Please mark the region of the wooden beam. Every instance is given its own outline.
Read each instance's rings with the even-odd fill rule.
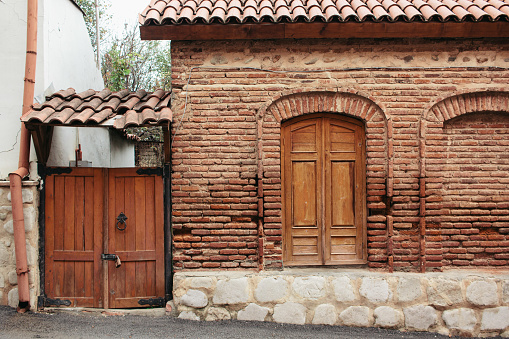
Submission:
[[[49,157],[51,147],[53,132],[53,126],[37,125],[28,127],[31,132],[38,161],[38,163],[45,165]]]
[[[168,124],[162,126],[163,132],[163,138],[164,144],[163,142],[164,152],[164,163],[168,165],[171,161],[171,141],[170,124]]]
[[[212,24],[152,25],[139,27],[142,40],[237,40],[246,39],[250,40],[265,39],[293,39],[316,38],[496,38],[509,37],[509,22],[505,21],[495,22],[352,22],[341,23],[337,22],[325,23],[321,22],[305,23],[262,23],[256,24],[252,23],[238,24]]]

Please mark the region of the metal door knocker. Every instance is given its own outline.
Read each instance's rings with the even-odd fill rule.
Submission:
[[[127,226],[126,221],[129,218],[122,212],[117,216],[116,220],[117,218],[116,228],[121,231],[123,231],[125,230]],[[119,224],[123,224],[124,226],[123,228],[119,227]]]

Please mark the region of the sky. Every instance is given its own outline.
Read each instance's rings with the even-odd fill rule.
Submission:
[[[111,22],[109,24],[111,29],[116,32],[121,33],[124,29],[126,22],[130,28],[131,27],[138,22],[138,15],[150,2],[150,0],[107,0],[111,3],[110,12],[112,16]]]

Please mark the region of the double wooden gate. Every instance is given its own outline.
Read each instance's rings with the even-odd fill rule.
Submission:
[[[72,306],[106,308],[132,308],[164,303],[165,289],[164,214],[163,177],[147,171],[132,169],[66,168],[64,173],[56,175],[47,175],[45,183],[45,261],[44,276],[45,300]],[[126,215],[127,219],[122,220],[122,215]]]

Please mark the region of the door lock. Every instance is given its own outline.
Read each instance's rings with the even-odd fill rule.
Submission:
[[[119,257],[115,254],[101,254],[101,258],[102,260],[115,261],[115,267],[117,268],[121,266],[121,261]]]

